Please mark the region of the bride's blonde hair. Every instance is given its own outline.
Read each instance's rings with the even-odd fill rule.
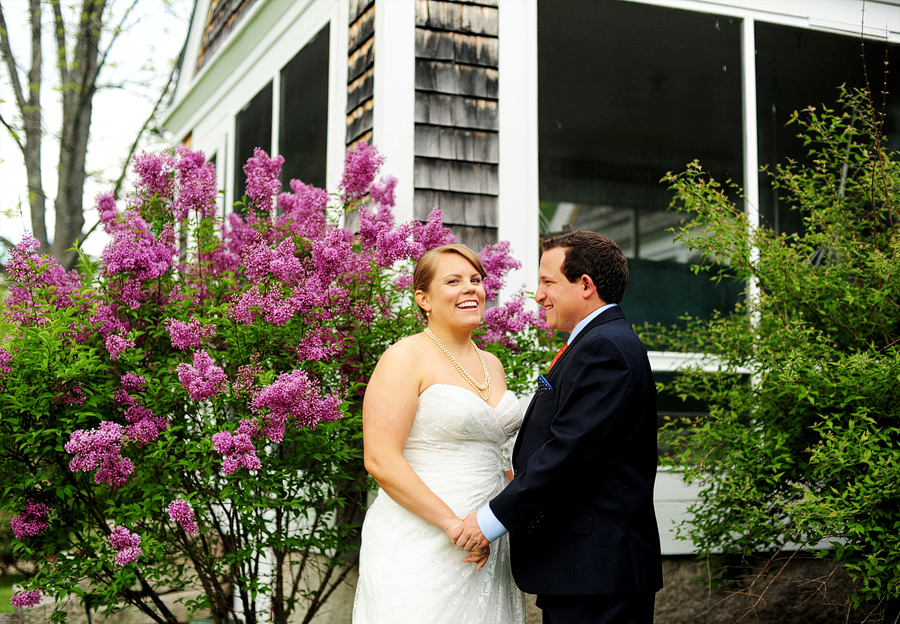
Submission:
[[[464,245],[455,243],[438,247],[424,253],[416,265],[413,277],[413,292],[419,291],[428,292],[435,275],[437,261],[442,254],[455,253],[467,259],[483,278],[487,275],[480,259],[474,251]],[[418,307],[423,318],[427,318],[425,310],[420,306]]]

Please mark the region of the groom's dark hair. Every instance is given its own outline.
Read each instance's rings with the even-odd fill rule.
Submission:
[[[620,303],[624,297],[629,279],[629,274],[627,260],[618,245],[612,240],[596,232],[579,230],[565,233],[545,240],[541,244],[543,252],[555,248],[564,248],[566,257],[561,266],[562,274],[572,283],[578,281],[582,275],[588,275],[593,282],[601,299],[607,303]]]

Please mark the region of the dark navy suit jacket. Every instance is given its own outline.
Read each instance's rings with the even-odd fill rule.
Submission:
[[[604,595],[653,593],[662,587],[660,543],[653,503],[653,490],[657,466],[657,421],[656,392],[647,354],[618,305],[602,312],[579,333],[546,376],[552,388],[535,395],[527,411],[512,455],[516,476],[506,489],[490,502],[491,511],[510,532],[512,572],[519,587],[528,593],[548,595]]]

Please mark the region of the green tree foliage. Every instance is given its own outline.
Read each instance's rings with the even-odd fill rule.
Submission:
[[[895,152],[886,149],[881,120],[866,92],[841,91],[838,110],[808,108],[792,117],[809,152],[805,163],[790,161],[768,173],[784,199],[803,216],[802,233],[782,234],[766,226],[752,227],[740,205],[733,201],[740,191],[711,180],[696,161],[685,172],[665,177],[675,194],[674,209],[696,213],[695,221],[677,237],[711,261],[728,260],[727,274],[711,272],[711,279],[738,279],[748,285],[748,296],[731,315],[707,323],[710,350],[722,360],[719,374],[704,373],[698,368],[687,368],[670,389],[681,396],[708,401],[709,415],[687,422],[671,422],[664,431],[676,448],[673,459],[688,480],[701,485],[692,523],[679,529],[696,544],[702,556],[717,552],[747,556],[753,552],[830,545],[831,551],[817,551],[841,561],[856,583],[851,605],[879,613],[894,612],[900,596],[900,229],[900,163]],[[699,272],[708,271],[710,265],[694,267]]]

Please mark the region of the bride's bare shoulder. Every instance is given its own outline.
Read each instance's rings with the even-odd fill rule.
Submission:
[[[422,333],[417,333],[399,340],[384,351],[379,360],[379,366],[387,366],[391,367],[398,365],[405,367],[413,366],[427,357],[428,353],[426,343],[423,342],[422,338],[428,338]]]

